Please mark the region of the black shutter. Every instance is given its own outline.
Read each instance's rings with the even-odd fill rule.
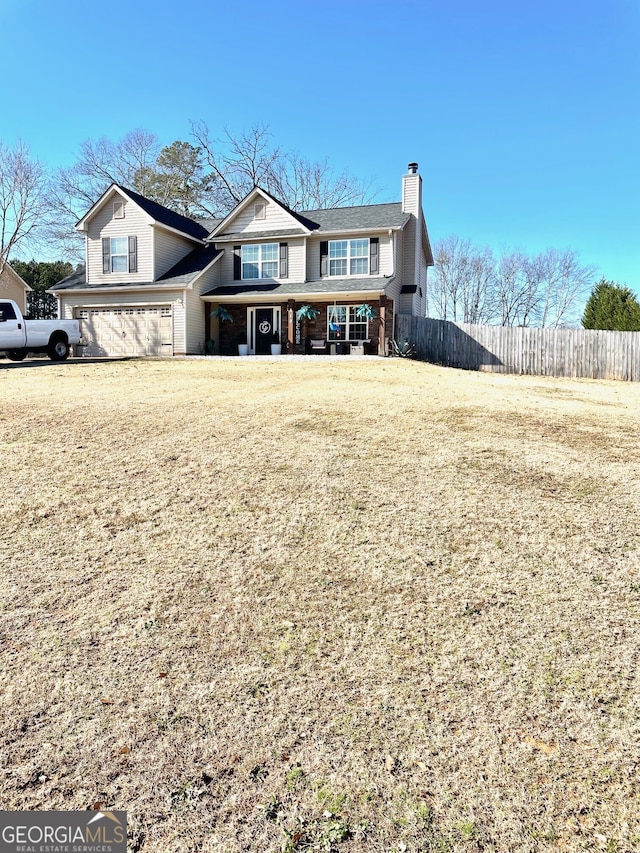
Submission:
[[[110,239],[111,238],[105,237],[102,240],[103,273],[110,273],[111,271]]]
[[[324,276],[328,275],[329,270],[328,265],[328,241],[321,241],[320,246],[320,275]]]
[[[128,266],[129,272],[137,272],[137,236],[128,236]]]
[[[241,280],[242,276],[241,255],[241,246],[233,246],[233,280]]]
[[[377,275],[379,272],[379,238],[370,238],[370,258],[369,271],[371,275]]]
[[[288,278],[288,243],[280,243],[279,262],[279,278]]]

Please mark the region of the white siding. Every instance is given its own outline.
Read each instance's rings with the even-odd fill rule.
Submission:
[[[156,226],[154,230],[155,280],[160,277],[197,246],[197,244],[185,238]]]
[[[74,319],[74,309],[82,307],[95,307],[120,306],[131,307],[153,305],[172,305],[174,354],[185,354],[185,312],[183,291],[145,291],[136,293],[101,292],[93,293],[77,293],[61,294],[59,299],[61,308],[61,319]]]
[[[420,215],[422,203],[422,181],[421,176],[417,173],[410,173],[403,176],[402,189],[402,208],[403,212],[413,214],[417,219]]]
[[[121,219],[113,219],[113,206],[110,200],[98,211],[88,224],[87,243],[87,256],[88,284],[104,283],[111,284],[116,280],[125,284],[133,284],[139,282],[148,282],[152,280],[152,229],[147,215],[136,205],[130,202],[125,203],[125,217]],[[137,273],[102,273],[102,237],[137,236]]]
[[[297,220],[273,202],[266,202],[265,219],[255,219],[254,212],[254,201],[245,208],[225,226],[225,233],[246,233],[295,228],[299,229],[301,225]],[[262,197],[255,200],[262,201]]]

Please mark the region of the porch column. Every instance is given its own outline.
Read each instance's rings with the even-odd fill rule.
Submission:
[[[385,341],[386,335],[386,308],[387,298],[384,294],[380,296],[379,303],[379,319],[380,327],[378,349],[378,355],[386,355]]]
[[[291,355],[295,354],[295,300],[288,300],[287,305],[287,353]]]
[[[205,327],[205,336],[204,345],[206,350],[207,341],[211,339],[211,319],[210,314],[211,308],[210,304],[205,301],[203,304],[204,309]]]

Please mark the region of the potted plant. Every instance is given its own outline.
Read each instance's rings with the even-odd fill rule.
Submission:
[[[303,304],[296,312],[296,316],[298,320],[313,321],[320,315],[320,311],[314,308],[308,304]],[[309,342],[307,340],[307,352]]]
[[[360,319],[371,321],[375,319],[377,315],[377,311],[370,304],[364,303],[356,308],[356,316]]]
[[[215,317],[219,322],[223,322],[231,324],[233,323],[233,317],[231,313],[225,307],[221,305],[217,305],[210,313],[210,317]],[[222,352],[222,348],[219,344],[219,351]],[[247,352],[248,354],[248,347]]]
[[[282,348],[281,344],[280,333],[277,329],[273,334],[271,346],[271,356],[281,355]]]

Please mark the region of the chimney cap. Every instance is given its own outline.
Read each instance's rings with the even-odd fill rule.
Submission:
[[[409,173],[414,174],[418,173],[418,163],[416,162],[410,162],[408,165],[408,169]]]

